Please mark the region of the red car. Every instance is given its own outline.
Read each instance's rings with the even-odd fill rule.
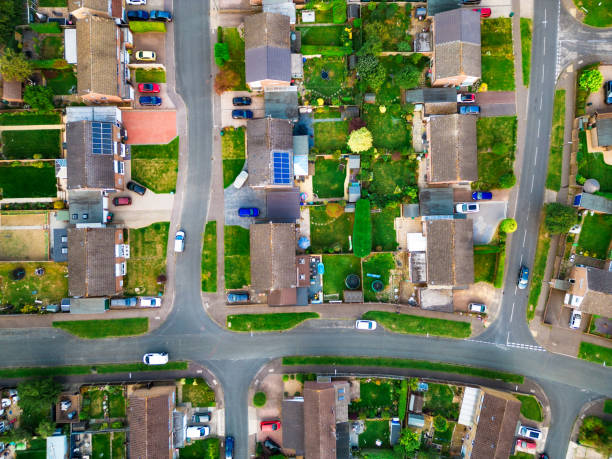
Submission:
[[[152,83],[140,83],[138,86],[138,91],[141,93],[159,93],[160,91],[160,87],[158,84]]]
[[[529,450],[535,450],[536,448],[536,443],[534,440],[524,439],[518,439],[516,445],[518,447]]]
[[[125,196],[123,197],[115,197],[113,200],[113,204],[116,206],[122,206],[131,205],[131,197]]]
[[[477,9],[473,9],[473,11],[479,12],[481,18],[487,18],[491,16],[491,9],[489,8],[475,8]]]
[[[281,422],[279,421],[262,421],[261,424],[261,430],[264,431],[275,431],[280,429],[281,427]]]

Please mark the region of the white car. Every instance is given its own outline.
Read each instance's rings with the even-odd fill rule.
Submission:
[[[175,242],[174,246],[175,252],[179,253],[184,251],[185,241],[185,232],[182,230],[178,230],[175,236]]]
[[[146,5],[147,1],[145,0],[126,0],[126,3],[129,5]]]
[[[579,234],[581,230],[581,225],[577,224],[577,225],[572,226],[568,232],[571,234]]]
[[[186,434],[188,439],[189,438],[199,438],[208,436],[210,433],[210,427],[208,426],[188,426]]]
[[[486,305],[481,303],[469,303],[469,311],[475,313],[483,314],[486,313]]]
[[[475,203],[457,203],[455,208],[457,213],[474,213],[479,211],[479,204]]]
[[[166,352],[160,353],[148,353],[143,356],[143,363],[147,365],[164,365],[168,363],[169,358]]]
[[[143,307],[160,307],[161,305],[161,298],[157,297],[140,297],[140,306]]]
[[[242,187],[248,178],[248,172],[244,170],[240,172],[236,178],[233,183],[233,186],[238,189]]]
[[[530,427],[521,425],[518,432],[518,435],[524,437],[535,440],[537,440],[541,438],[541,431],[537,429]]]
[[[377,324],[375,321],[369,320],[357,320],[355,324],[355,328],[361,330],[374,330],[377,328]]]
[[[580,328],[582,316],[580,311],[576,310],[573,310],[570,317],[569,326],[571,329],[575,329],[575,330]]]
[[[140,50],[135,53],[135,57],[137,61],[147,61],[152,62],[156,61],[156,54],[154,51],[150,51]]]

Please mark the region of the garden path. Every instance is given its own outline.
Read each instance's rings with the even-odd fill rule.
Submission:
[[[30,130],[56,130],[60,129],[60,130],[65,128],[65,124],[56,124],[52,125],[30,125],[4,126],[0,126],[0,133],[3,131]]]

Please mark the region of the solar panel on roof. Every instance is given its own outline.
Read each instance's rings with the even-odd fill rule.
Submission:
[[[288,152],[273,152],[273,180],[275,184],[290,184],[292,179],[292,172],[290,166],[290,156]]]
[[[92,154],[113,154],[112,124],[107,122],[91,122],[92,130]]]

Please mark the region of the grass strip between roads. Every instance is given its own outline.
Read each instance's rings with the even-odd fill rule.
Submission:
[[[203,237],[203,243],[201,267],[202,268],[201,277],[201,287],[204,292],[217,292],[217,221],[210,221],[206,223],[205,230]]]
[[[229,315],[226,320],[227,327],[233,331],[276,331],[289,329],[294,327],[308,319],[319,318],[319,314],[312,312],[304,312],[302,313],[283,313],[261,314],[247,314]]]
[[[51,376],[62,376],[91,374],[94,370],[98,374],[106,374],[132,372],[155,371],[188,370],[188,362],[182,361],[174,361],[164,365],[149,366],[142,363],[109,364],[93,365],[80,365],[49,367],[30,367],[8,368],[0,369],[0,378],[48,377]]]
[[[609,348],[601,346],[586,342],[581,342],[579,347],[578,358],[580,358],[592,362],[608,366],[612,365],[612,348]]]
[[[534,317],[541,291],[548,254],[550,247],[550,238],[546,230],[544,223],[544,216],[542,212],[535,257],[531,275],[531,284],[528,305],[526,313],[527,321],[530,322]]]
[[[520,18],[521,45],[522,63],[522,69],[523,85],[527,87],[529,86],[531,57],[532,41],[532,20],[528,18]]]
[[[374,320],[384,326],[387,330],[400,333],[437,336],[457,338],[466,338],[470,336],[471,332],[471,323],[465,322],[433,318],[404,314],[398,314],[393,312],[377,311],[368,311],[361,317],[366,320]]]
[[[148,330],[148,318],[126,318],[124,319],[96,320],[70,321],[59,321],[53,322],[53,327],[62,329],[81,338],[92,339],[127,336],[145,334]]]
[[[523,384],[525,378],[521,375],[506,372],[483,368],[420,360],[390,358],[368,357],[321,356],[291,356],[287,357],[283,357],[282,364],[286,366],[309,365],[358,366],[383,367],[409,369],[432,371],[467,375],[491,379],[497,379],[511,383]]]
[[[557,90],[554,97],[553,114],[551,137],[551,149],[549,159],[548,170],[546,182],[546,188],[555,191],[559,191],[561,186],[562,160],[563,153],[564,133],[565,111],[565,100],[566,90]]]

